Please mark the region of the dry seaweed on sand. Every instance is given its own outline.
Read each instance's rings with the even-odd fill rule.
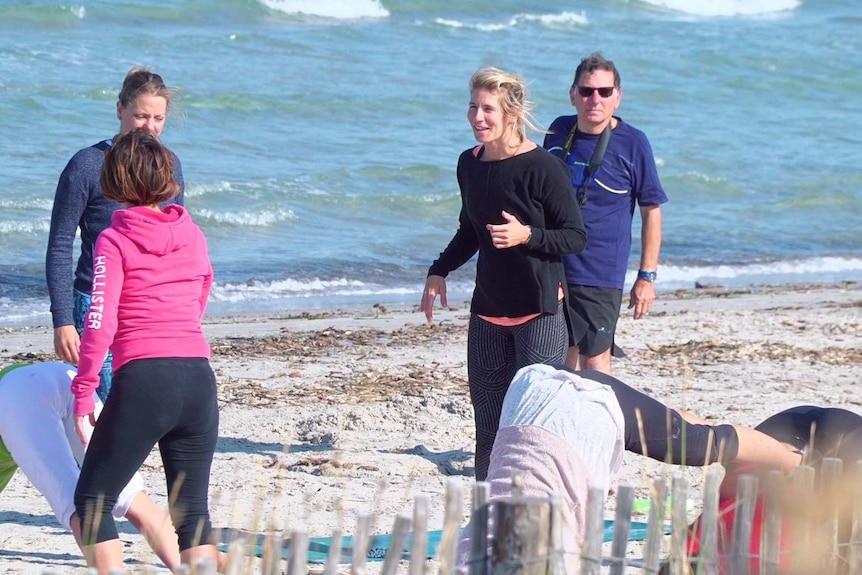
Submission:
[[[466,336],[466,329],[462,326],[451,324],[428,326],[409,325],[397,330],[386,331],[377,329],[366,329],[356,330],[328,328],[322,330],[305,332],[290,332],[284,329],[280,335],[257,337],[231,337],[214,340],[211,344],[213,355],[232,357],[253,355],[268,356],[285,356],[318,357],[350,349],[354,350],[363,348],[374,349],[398,347],[424,346],[450,337],[454,334]]]
[[[301,405],[314,404],[340,404],[344,405],[386,401],[403,396],[422,396],[431,391],[444,391],[453,395],[467,395],[467,378],[454,369],[441,370],[412,363],[372,370],[353,368],[347,372],[331,372],[322,381],[277,387],[267,387],[263,382],[238,378],[222,378],[219,384],[219,402],[261,407],[279,404]]]
[[[811,350],[781,342],[732,342],[711,340],[701,341],[691,340],[685,343],[664,345],[647,345],[648,349],[663,359],[684,358],[691,364],[704,365],[716,365],[726,363],[748,361],[788,361],[792,360],[835,365],[862,365],[862,349],[852,348],[830,347],[819,350]]]

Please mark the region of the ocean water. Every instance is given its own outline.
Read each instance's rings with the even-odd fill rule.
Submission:
[[[522,73],[529,81],[537,119],[546,127],[556,115],[572,113],[566,93],[579,58],[599,48],[621,69],[624,96],[619,114],[649,135],[670,201],[664,208],[664,236],[658,286],[661,291],[693,286],[697,282],[733,285],[862,280],[862,114],[858,105],[862,87],[862,10],[856,0],[478,0],[470,3],[427,0],[205,0],[195,2],[2,0],[0,12],[0,326],[51,324],[43,262],[56,178],[74,151],[114,134],[118,127],[113,105],[122,80],[131,65],[150,65],[181,92],[162,138],[183,160],[188,206],[208,237],[216,278],[209,314],[282,313],[360,306],[417,303],[428,265],[447,244],[457,224],[459,197],[454,172],[458,153],[474,144],[466,118],[468,77],[481,65],[495,65]],[[450,278],[450,301],[470,295],[474,266],[470,263]],[[630,266],[633,276],[638,260],[637,240]]]

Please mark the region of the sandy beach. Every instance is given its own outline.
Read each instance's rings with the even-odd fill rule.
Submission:
[[[204,326],[213,348],[212,362],[219,382],[220,430],[211,481],[213,522],[216,526],[257,530],[305,530],[312,536],[328,536],[336,526],[352,534],[358,512],[372,512],[372,533],[389,532],[397,514],[410,513],[417,493],[429,494],[429,529],[442,528],[445,486],[451,477],[461,477],[465,495],[464,522],[473,478],[473,425],[466,380],[466,329],[469,305],[462,302],[437,313],[432,327],[416,309],[388,309],[378,306],[358,311],[284,317],[210,318]],[[615,376],[671,405],[680,406],[712,421],[753,425],[777,410],[797,404],[830,405],[862,412],[862,284],[848,283],[828,286],[767,287],[733,290],[711,287],[662,294],[647,319],[635,322],[625,309],[616,338],[628,357],[614,362]],[[70,533],[60,528],[46,503],[20,472],[0,496],[0,571],[12,574],[38,574],[49,567],[60,573],[84,573],[84,562]],[[0,364],[53,359],[51,329],[45,327],[0,330]],[[146,567],[161,567],[140,536],[126,521],[119,524],[130,572],[143,572]],[[628,454],[619,481],[632,484],[644,495],[649,477],[671,473],[673,468]],[[154,451],[142,469],[149,491],[160,504],[167,502],[159,454]],[[695,500],[703,470],[686,469]],[[612,499],[606,509],[610,519],[613,511]]]

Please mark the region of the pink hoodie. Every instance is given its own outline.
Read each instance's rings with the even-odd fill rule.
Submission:
[[[82,336],[78,374],[72,382],[75,415],[84,415],[94,412],[93,393],[99,385],[99,373],[108,349],[113,353],[113,368],[115,372],[132,359],[164,357],[210,357],[210,347],[203,334],[201,323],[213,280],[213,274],[204,235],[181,205],[169,205],[161,213],[142,206],[119,210],[113,214],[111,227],[101,233],[95,244],[92,298]]]

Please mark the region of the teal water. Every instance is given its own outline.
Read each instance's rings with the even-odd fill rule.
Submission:
[[[852,0],[688,0],[545,2],[484,0],[468,3],[398,0],[234,0],[183,2],[133,0],[68,3],[12,0],[0,3],[0,326],[50,323],[44,277],[44,254],[54,186],[64,165],[76,150],[113,134],[118,127],[113,108],[123,75],[132,65],[149,64],[182,94],[162,139],[183,159],[189,207],[207,235],[217,279],[210,310],[214,314],[417,302],[427,267],[456,229],[459,199],[453,170],[459,153],[474,143],[466,121],[467,79],[478,66],[490,64],[521,72],[529,81],[538,120],[547,126],[555,116],[571,112],[566,92],[579,57],[599,48],[620,67],[624,92],[620,115],[649,135],[670,201],[664,209],[664,238],[659,288],[691,287],[695,281],[732,284],[862,280],[862,117],[857,104],[862,85],[861,8]],[[469,264],[452,278],[454,297],[470,294],[473,270]]]

